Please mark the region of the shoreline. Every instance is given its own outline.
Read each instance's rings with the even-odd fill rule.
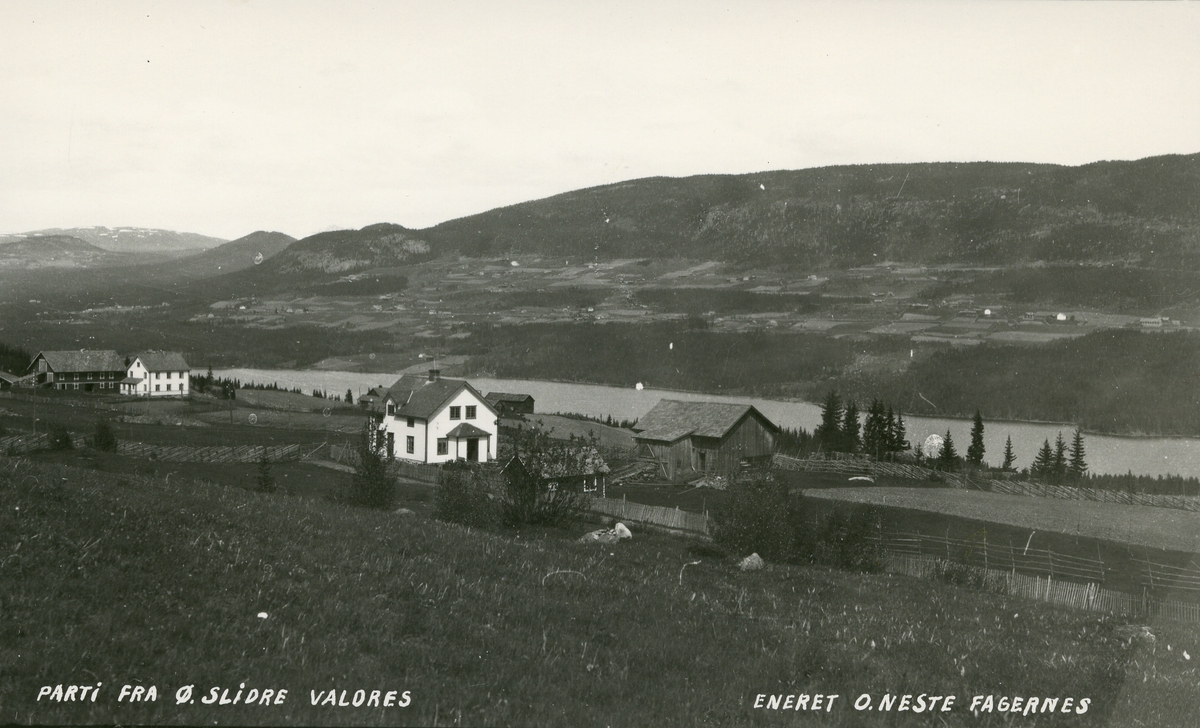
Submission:
[[[984,417],[984,424],[1041,426],[1048,427],[1062,427],[1064,434],[1079,429],[1083,436],[1098,436],[1131,440],[1200,440],[1200,433],[1192,435],[1180,434],[1158,434],[1139,432],[1118,432],[1080,428],[1076,424],[1047,420],[991,418]],[[822,403],[796,398],[782,398],[740,390],[715,392],[709,391],[658,387],[649,384],[646,389],[692,395],[734,397],[765,400],[782,403],[807,405],[820,408]],[[619,389],[633,388],[634,385],[544,378],[502,376],[487,372],[476,372],[457,376],[463,379],[475,378],[520,380],[551,384],[608,387]],[[399,373],[305,368],[279,368],[275,371],[290,371],[298,373],[349,374],[365,376],[373,374],[382,374],[394,379],[400,377]],[[908,418],[932,419],[971,422],[974,415],[928,414],[924,413],[898,412]],[[257,367],[225,367],[221,369],[253,369]]]

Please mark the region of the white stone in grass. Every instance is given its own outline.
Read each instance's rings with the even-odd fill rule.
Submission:
[[[632,532],[622,523],[617,522],[613,529],[614,534],[620,539],[632,539]]]
[[[413,515],[415,512],[407,508],[401,507],[396,510],[394,514],[401,515]]]
[[[762,569],[764,565],[763,559],[757,553],[753,553],[741,561],[738,568],[743,571],[750,571]]]
[[[267,619],[268,617],[268,613],[264,612],[260,612],[257,614],[257,618],[262,619]]]

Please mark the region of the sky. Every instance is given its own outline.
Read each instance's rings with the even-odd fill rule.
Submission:
[[[838,164],[990,160],[1069,164],[1200,152],[1200,2],[861,1],[849,2],[428,2],[0,2],[0,233],[89,225],[157,227],[233,239],[257,230],[277,230],[296,236],[387,221],[417,229],[508,204],[635,178],[807,168]]]

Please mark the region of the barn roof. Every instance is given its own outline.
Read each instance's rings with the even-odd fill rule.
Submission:
[[[496,413],[489,403],[466,381],[461,380],[437,378],[432,380],[427,377],[415,375],[403,375],[387,391],[383,398],[385,402],[389,397],[396,405],[396,415],[406,417],[430,418],[449,400],[464,388],[469,389],[491,412]]]
[[[181,354],[177,352],[155,351],[149,351],[137,354],[135,358],[140,359],[144,367],[149,371],[155,372],[166,371],[187,371],[191,369]]]
[[[89,372],[125,370],[124,360],[113,350],[79,350],[77,351],[42,351],[34,360],[40,357],[45,359],[49,367],[56,373],[73,372]]]
[[[754,413],[772,430],[779,429],[751,405],[733,403],[685,401],[662,399],[638,422],[635,429],[640,431],[634,438],[672,442],[689,435],[719,438],[725,436],[747,413]]]
[[[487,400],[492,403],[499,402],[523,402],[534,398],[528,394],[515,393],[489,392],[486,396]]]
[[[10,383],[15,383],[22,378],[18,375],[13,374],[0,370],[0,380],[6,381]]]

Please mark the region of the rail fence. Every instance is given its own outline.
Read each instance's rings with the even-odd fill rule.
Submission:
[[[300,445],[295,444],[276,446],[208,446],[204,447],[182,446],[164,446],[124,440],[119,440],[117,452],[122,455],[168,462],[241,463],[260,462],[264,456],[271,462],[291,461],[301,459],[302,453]]]
[[[1200,604],[1152,597],[1145,592],[1139,596],[1103,588],[1099,584],[1059,581],[1048,575],[1035,576],[992,568],[958,565],[959,569],[969,569],[984,588],[1023,598],[1085,610],[1124,616],[1136,616],[1142,618],[1160,618],[1200,624]],[[946,578],[947,569],[945,560],[932,556],[887,552],[884,561],[885,569],[890,572],[923,578]]]
[[[679,531],[689,532],[705,536],[709,536],[709,516],[669,507],[647,505],[622,500],[594,497],[589,500],[589,510],[596,513],[634,522],[645,523]]]
[[[11,435],[0,439],[0,455],[24,454],[35,450],[47,448],[49,444],[49,435],[44,433],[30,434]]]

